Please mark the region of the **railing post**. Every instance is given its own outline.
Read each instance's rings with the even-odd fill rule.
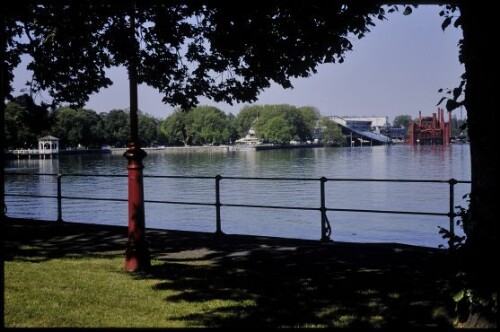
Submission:
[[[454,198],[454,187],[457,183],[457,179],[452,178],[448,181],[449,183],[450,196],[449,207],[449,230],[450,234],[449,245],[449,249],[452,250],[455,248],[454,240],[455,236],[454,223],[455,225]]]
[[[57,176],[57,214],[58,212],[57,222],[63,222],[62,215],[62,184],[61,186],[62,180],[62,175],[60,172]]]
[[[329,242],[330,240],[330,236],[331,230],[326,213],[326,209],[325,188],[325,184],[327,180],[325,177],[321,177],[320,180],[320,191],[321,205],[320,209],[321,215],[321,242]]]
[[[220,210],[221,206],[220,199],[220,180],[223,178],[219,175],[218,174],[215,178],[215,188],[216,200],[215,204],[216,210],[216,230],[215,234],[218,235],[223,235],[224,233],[222,232],[221,225],[221,214]]]

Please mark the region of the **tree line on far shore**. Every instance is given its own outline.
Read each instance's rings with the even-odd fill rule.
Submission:
[[[229,144],[246,135],[252,127],[258,136],[265,141],[287,143],[292,140],[303,141],[313,140],[320,124],[323,138],[332,144],[341,145],[344,138],[338,125],[327,117],[323,117],[315,107],[299,107],[283,104],[281,105],[263,105],[245,106],[236,116],[231,113],[227,114],[214,106],[199,106],[188,111],[176,109],[166,119],[159,119],[139,111],[139,136],[142,147],[167,146],[212,145]],[[40,137],[50,135],[60,138],[60,148],[67,149],[85,148],[99,149],[104,146],[117,147],[126,147],[130,136],[129,114],[127,110],[116,109],[100,113],[89,109],[64,107],[52,110],[46,105],[37,105],[29,95],[20,95],[7,104],[5,116],[5,146],[9,149],[25,149],[36,148]]]
[[[237,139],[244,137],[252,127],[256,136],[267,142],[287,143],[293,140],[301,142],[312,141],[316,138],[321,138],[323,142],[335,146],[342,146],[347,144],[339,126],[327,116],[322,116],[315,107],[297,107],[286,104],[279,105],[253,105],[243,107],[236,116],[231,113],[227,114],[213,106],[199,106],[188,111],[176,109],[166,119],[159,119],[139,111],[139,136],[142,147],[167,146],[215,145],[235,143]],[[64,107],[52,110],[46,105],[37,105],[29,95],[20,95],[7,104],[5,116],[5,146],[9,149],[23,149],[36,148],[40,137],[50,135],[60,138],[60,146],[65,149],[87,148],[99,149],[105,146],[121,148],[126,147],[130,136],[129,115],[127,110],[116,109],[101,113],[89,109]],[[407,128],[412,119],[410,115],[400,115],[394,118],[393,126]],[[457,121],[455,116],[453,122]]]

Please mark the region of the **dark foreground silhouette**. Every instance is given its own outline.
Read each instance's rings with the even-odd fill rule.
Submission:
[[[161,262],[152,266],[148,271],[131,274],[131,278],[152,278],[166,281],[156,284],[156,289],[170,289],[178,291],[177,295],[165,299],[165,301],[199,301],[215,299],[232,299],[238,302],[252,298],[257,306],[247,307],[238,305],[201,312],[183,318],[194,322],[196,326],[217,327],[290,327],[303,326],[356,327],[451,327],[453,306],[450,296],[448,281],[453,270],[449,255],[445,250],[394,244],[321,243],[317,241],[234,235],[217,237],[213,234],[191,232],[148,229],[147,234],[152,258]],[[7,219],[4,225],[4,260],[9,261],[38,257],[40,262],[56,258],[82,256],[108,257],[112,255],[124,256],[127,233],[127,227]],[[182,264],[194,261],[209,261],[209,264]]]

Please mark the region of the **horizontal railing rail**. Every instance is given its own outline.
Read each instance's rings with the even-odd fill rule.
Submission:
[[[243,177],[231,176],[223,177],[219,175],[215,176],[206,176],[144,175],[144,178],[180,179],[184,180],[191,179],[215,180],[215,202],[197,202],[154,200],[144,200],[145,203],[203,206],[213,206],[216,210],[215,225],[217,234],[223,234],[222,228],[221,207],[294,210],[317,211],[321,213],[320,223],[321,227],[321,241],[330,241],[331,229],[327,215],[327,211],[346,212],[373,213],[411,215],[442,216],[449,218],[449,248],[454,248],[455,227],[455,218],[459,215],[455,211],[455,184],[470,184],[471,180],[458,180],[451,178],[447,180],[399,179],[342,178],[327,178],[275,177]],[[326,199],[325,182],[377,182],[400,183],[428,183],[449,184],[449,202],[448,211],[443,212],[389,210],[343,208],[330,208],[326,206]],[[252,181],[280,181],[303,182],[320,182],[320,201],[318,207],[250,204],[222,203],[220,197],[221,192],[220,185],[221,180],[235,181],[239,180]],[[69,174],[5,172],[5,176],[49,176],[57,178],[57,195],[30,194],[15,192],[5,192],[5,196],[40,198],[57,199],[57,221],[63,222],[63,216],[62,200],[70,200],[108,201],[117,202],[127,202],[128,200],[124,198],[96,197],[89,197],[62,195],[62,177],[86,177],[127,178],[127,175],[115,174],[95,174],[73,173]]]

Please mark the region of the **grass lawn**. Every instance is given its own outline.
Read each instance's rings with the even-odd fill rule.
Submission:
[[[236,305],[244,307],[256,304],[251,299],[239,301],[228,299],[209,299],[197,301],[168,301],[169,298],[175,298],[181,292],[158,285],[169,283],[168,279],[158,280],[131,275],[122,269],[123,258],[72,258],[56,259],[41,263],[37,262],[23,261],[5,262],[5,301],[4,314],[6,327],[197,327],[202,326],[200,322],[188,319],[191,315],[211,311],[221,312],[221,320],[230,313],[225,314],[223,309]],[[189,264],[195,270],[200,262]],[[161,263],[153,261],[154,266]]]
[[[18,222],[6,226],[4,265],[4,327],[260,327],[338,327],[363,328],[454,327],[449,314],[453,309],[448,282],[450,272],[447,254],[441,250],[390,244],[321,244],[316,241],[309,241],[237,236],[225,236],[218,240],[211,234],[148,230],[153,267],[146,272],[128,273],[123,268],[126,237],[124,228],[73,224],[39,224]]]

